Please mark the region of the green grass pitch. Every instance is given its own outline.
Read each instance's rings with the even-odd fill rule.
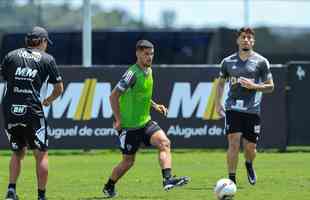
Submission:
[[[161,173],[158,163],[156,150],[142,150],[137,154],[135,166],[118,182],[117,186],[118,196],[114,199],[131,200],[214,200],[213,187],[218,179],[226,176],[226,156],[224,150],[188,150],[178,150],[173,153],[173,173],[177,175],[186,175],[191,177],[191,182],[186,186],[182,188],[177,188],[167,192],[163,191]],[[258,153],[255,165],[258,177],[258,183],[254,186],[248,184],[245,171],[243,155],[239,155],[239,165],[237,173],[238,190],[234,200],[310,200],[310,152],[291,152],[287,153],[267,152]],[[117,164],[122,155],[117,151],[106,150],[85,152],[77,151],[57,151],[55,150],[50,152],[49,159],[49,180],[47,194],[49,200],[93,200],[104,199],[101,191],[103,185],[110,173],[113,166]],[[23,169],[17,186],[17,190],[21,200],[28,200],[37,199],[34,157],[28,153],[23,163]],[[6,192],[8,177],[8,164],[10,157],[10,152],[6,151],[0,151],[0,198],[4,198]]]

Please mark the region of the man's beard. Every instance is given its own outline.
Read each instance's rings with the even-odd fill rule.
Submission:
[[[151,67],[152,63],[153,62],[146,62],[145,65],[147,67]]]

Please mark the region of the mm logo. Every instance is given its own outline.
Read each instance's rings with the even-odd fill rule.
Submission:
[[[218,79],[215,79],[213,83],[209,82],[200,82],[196,87],[191,95],[191,82],[179,82],[175,83],[172,92],[170,100],[169,109],[167,117],[170,118],[177,118],[180,114],[182,118],[192,118],[195,111],[196,111],[196,118],[199,118],[207,120],[217,120],[221,118],[216,111],[215,104],[216,88],[218,84]],[[227,96],[226,92],[223,96]],[[227,91],[227,89],[224,90]]]
[[[38,71],[37,69],[25,68],[19,67],[16,69],[15,76],[27,77],[32,78],[34,78],[35,77]]]
[[[44,107],[45,116],[57,119],[65,118],[77,121],[83,121],[102,118],[112,118],[112,111],[109,100],[109,97],[111,93],[111,83],[107,82],[97,82],[97,79],[85,79],[85,82],[71,82],[67,84],[64,93],[52,103],[52,105],[48,107]],[[207,120],[218,120],[220,118],[215,109],[215,103],[216,87],[218,83],[217,79],[212,82],[200,82],[194,89],[191,82],[176,82],[173,84],[172,93],[171,92],[168,108],[168,113],[167,117],[172,119],[179,118],[197,118]],[[41,94],[45,93],[50,94],[53,89],[52,85],[48,85],[46,92],[42,91]],[[0,102],[5,87],[3,83],[0,86]],[[226,97],[228,84],[225,85],[224,100]],[[42,95],[44,98],[46,95]]]
[[[67,119],[78,120],[89,120],[99,118],[100,113],[103,118],[112,118],[112,110],[110,106],[109,100],[109,96],[111,92],[111,84],[103,82],[98,83],[96,79],[85,79],[84,83],[72,82],[68,84],[63,95],[54,101],[51,106],[44,108],[45,116],[47,117],[51,115],[53,119],[60,119],[65,115]],[[53,89],[52,85],[48,85],[47,95],[51,93]]]

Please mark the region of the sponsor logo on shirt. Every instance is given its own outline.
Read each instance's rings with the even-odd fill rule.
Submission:
[[[22,57],[28,59],[32,59],[36,62],[39,62],[41,60],[42,56],[39,52],[29,52],[24,50],[20,50],[17,55],[20,57]]]
[[[14,93],[30,94],[34,93],[33,92],[32,90],[26,89],[21,89],[17,87],[14,87],[13,89]]]
[[[36,69],[32,69],[27,67],[23,68],[21,67],[19,67],[16,69],[15,76],[17,76],[29,78],[35,78],[35,77],[38,72],[38,70]]]
[[[27,106],[26,105],[22,105],[12,104],[11,109],[11,113],[15,115],[20,116],[25,114],[27,110]]]

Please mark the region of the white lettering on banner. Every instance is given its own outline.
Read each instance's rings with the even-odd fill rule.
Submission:
[[[202,118],[206,109],[207,104],[208,102],[208,98],[211,92],[212,87],[212,83],[210,82],[202,82],[198,84],[195,90],[191,96],[191,83],[187,82],[182,82],[184,83],[179,82],[181,83],[175,83],[172,92],[167,117],[170,118],[177,118],[179,114],[180,111],[181,113],[183,118],[188,118],[192,117],[193,113],[197,107],[196,117],[198,118]]]
[[[76,113],[79,106],[80,101],[82,94],[83,89],[86,85],[83,83],[69,83],[63,95],[55,100],[50,107],[44,107],[45,116],[48,117],[51,112],[54,119],[59,119],[63,117],[67,110],[66,118],[70,119],[74,119]],[[100,109],[102,112],[103,118],[111,118],[113,113],[109,102],[109,98],[111,91],[111,83],[96,83],[95,90],[93,98],[86,98],[87,100],[92,101],[91,114],[91,118],[94,119],[99,118]],[[53,87],[51,84],[49,84],[47,94],[51,94]]]
[[[58,119],[62,117],[67,109],[67,118],[72,119],[74,118],[74,115],[78,106],[79,101],[81,94],[82,89],[84,85],[83,83],[69,83],[64,93],[61,97],[59,97],[53,102],[51,106],[47,107],[44,108],[45,116],[47,117],[50,111],[51,108],[52,112],[52,115],[54,119]],[[52,86],[50,84],[47,94],[50,94],[52,90]]]
[[[118,134],[116,130],[113,128],[97,128],[95,129],[94,130],[94,135],[97,136],[111,136],[116,135]]]
[[[93,130],[94,129],[89,128],[86,126],[82,127],[84,128],[80,128],[79,132],[78,130],[78,135],[81,136],[92,136]]]
[[[117,131],[113,128],[91,128],[85,125],[85,126],[80,127],[77,125],[73,126],[75,127],[67,128],[52,128],[48,126],[47,128],[47,132],[50,137],[52,137],[57,140],[62,138],[63,137],[74,137],[78,136],[79,137],[104,136],[110,136],[117,135]]]
[[[206,125],[200,128],[193,128],[183,127],[183,128],[179,125],[171,125],[167,132],[167,135],[178,136],[182,136],[185,138],[190,138],[193,136],[207,136],[205,135],[214,136],[220,136],[225,134],[224,129],[216,126],[216,125],[209,127]]]
[[[48,126],[47,129],[48,136],[52,137],[56,139],[59,139],[66,136],[77,136],[78,126],[74,126],[73,128],[52,128]]]
[[[85,121],[93,119],[107,118],[111,118],[113,113],[109,101],[109,97],[111,93],[111,83],[105,82],[99,82],[95,79],[85,79],[85,82],[72,82],[68,83],[63,94],[59,97],[48,107],[44,107],[45,116],[55,119],[71,119],[77,121]],[[188,82],[175,82],[173,85],[171,96],[170,96],[167,119],[182,118],[186,118],[211,119],[216,120],[212,114],[211,117],[207,117],[205,113],[209,113],[209,107],[212,113],[213,112],[214,90],[213,82],[199,82],[195,88],[192,87],[192,83]],[[42,89],[41,94],[43,98],[51,94],[53,88],[52,84],[48,84],[46,95],[45,96],[43,91],[47,88]],[[4,83],[0,83],[0,99],[5,87]],[[226,89],[225,89],[223,101],[227,95]]]
[[[113,113],[110,105],[109,98],[111,91],[111,84],[109,83],[97,83],[95,90],[95,94],[93,102],[92,113],[92,118],[98,118],[100,108],[102,108],[102,113],[104,118],[111,118]]]

